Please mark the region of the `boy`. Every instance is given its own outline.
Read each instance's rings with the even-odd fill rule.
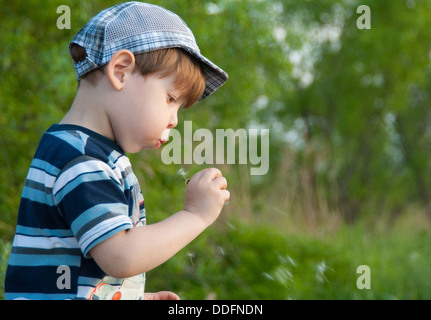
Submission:
[[[188,182],[184,209],[161,222],[146,226],[144,199],[138,182],[125,153],[158,147],[167,140],[169,130],[177,125],[177,112],[181,106],[188,107],[211,94],[227,80],[227,74],[200,54],[192,32],[178,16],[158,6],[137,2],[127,2],[102,11],[87,23],[72,40],[70,49],[79,83],[77,95],[69,111],[59,124],[53,125],[43,136],[31,165],[22,195],[16,231],[6,276],[5,297],[10,299],[180,299],[172,292],[144,293],[145,273],[169,259],[215,221],[230,195],[226,189],[227,181],[218,169],[205,169],[195,174]]]

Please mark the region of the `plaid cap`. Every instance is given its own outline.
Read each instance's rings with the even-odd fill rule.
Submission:
[[[121,49],[129,49],[134,55],[155,50],[176,47],[181,48],[196,58],[202,64],[206,82],[205,90],[200,100],[210,95],[226,82],[228,74],[200,53],[193,33],[179,16],[159,6],[133,1],[116,5],[102,11],[94,17],[75,35],[70,44],[77,44],[85,49],[87,56],[85,60],[73,63],[78,81],[87,73],[108,63],[115,52]]]

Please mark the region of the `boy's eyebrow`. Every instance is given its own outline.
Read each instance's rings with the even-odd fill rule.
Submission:
[[[187,105],[187,101],[185,100],[184,95],[181,95],[177,97],[174,97],[175,101],[179,103],[180,103],[180,108],[184,108],[185,105]]]
[[[176,102],[180,103],[181,102],[180,108],[184,108],[184,107],[187,103],[187,102],[184,97],[184,92],[182,93],[180,93],[178,89],[175,89],[170,91],[169,89],[167,92],[167,94],[171,96],[175,101]]]
[[[179,103],[181,103],[180,108],[184,108],[184,107],[187,103],[187,101],[183,98],[181,96],[179,97],[175,100]]]
[[[176,101],[181,101],[182,98],[184,101],[184,95],[185,97],[186,90],[181,90],[175,87],[175,85],[171,86],[173,87],[168,88],[167,93],[173,97]]]

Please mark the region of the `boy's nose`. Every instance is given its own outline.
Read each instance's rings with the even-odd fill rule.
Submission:
[[[168,128],[171,129],[177,126],[178,122],[177,114],[175,113],[171,118],[169,123]]]

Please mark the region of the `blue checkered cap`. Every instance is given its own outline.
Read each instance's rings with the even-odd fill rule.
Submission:
[[[226,82],[228,74],[201,54],[193,34],[182,19],[177,15],[159,6],[133,1],[120,4],[102,11],[90,20],[75,36],[71,42],[85,48],[87,56],[85,60],[73,64],[74,65],[78,81],[86,74],[108,63],[115,52],[121,49],[127,49],[136,54],[162,49],[176,47],[181,48],[196,58],[202,63],[206,81],[206,87],[200,100],[210,95]]]

